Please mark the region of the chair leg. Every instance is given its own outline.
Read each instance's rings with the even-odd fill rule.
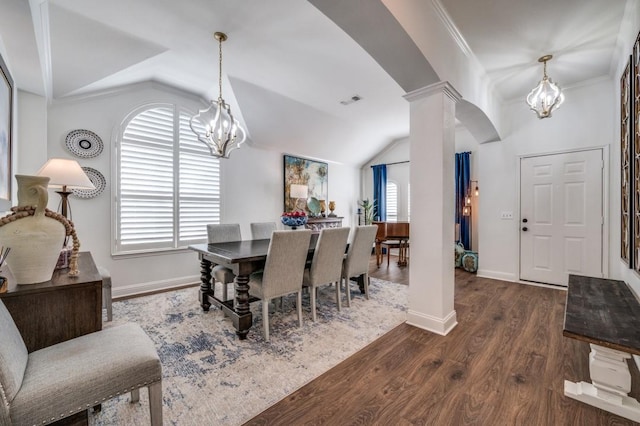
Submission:
[[[131,391],[131,398],[130,402],[133,403],[139,402],[140,393],[140,389],[138,388],[136,389]]]
[[[336,294],[336,298],[337,308],[340,313],[341,310],[341,299],[340,288],[341,286],[339,282],[337,282],[336,284],[335,282]]]
[[[350,294],[350,283],[349,281],[350,279],[347,275],[345,278],[344,276],[346,295],[347,307],[350,307],[350,303],[351,299]]]
[[[268,305],[269,301],[268,300],[264,300],[262,301],[263,321],[263,332],[265,341],[269,341],[269,332]]]
[[[148,386],[150,409],[151,426],[162,426],[163,422],[162,407],[162,383],[163,382],[159,381]]]
[[[299,327],[302,327],[302,292],[301,290],[297,292],[297,307],[298,321]]]
[[[310,290],[310,301],[312,316],[312,320],[315,322],[317,319],[316,308],[317,288],[318,287],[311,287]]]
[[[369,274],[367,273],[365,273],[363,278],[365,294],[365,297],[368,301],[369,297],[369,280],[370,282]]]

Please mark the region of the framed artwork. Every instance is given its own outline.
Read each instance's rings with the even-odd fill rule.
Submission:
[[[326,204],[328,199],[328,163],[292,156],[288,155],[284,155],[284,212],[293,211],[296,207],[304,210],[311,216],[317,216],[319,213],[319,204],[324,203]],[[307,198],[310,202],[304,202],[299,199],[290,196],[291,184],[303,185],[307,187]],[[320,203],[316,204],[311,198],[315,198]]]
[[[631,240],[633,236],[632,227],[632,216],[631,211],[632,203],[631,182],[632,176],[631,145],[631,101],[632,97],[631,84],[631,70],[632,58],[630,58],[622,74],[620,81],[620,116],[621,176],[621,259],[632,268],[631,244]]]
[[[0,56],[0,200],[6,200],[10,206],[11,202],[11,186],[12,176],[11,163],[12,137],[13,139],[12,126],[13,94],[13,82],[2,56]]]

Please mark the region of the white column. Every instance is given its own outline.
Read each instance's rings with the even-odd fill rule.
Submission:
[[[447,82],[441,82],[409,93],[405,97],[410,103],[410,158],[411,162],[410,177],[411,217],[410,240],[410,275],[408,324],[440,334],[445,335],[457,324],[454,306],[454,213],[455,196],[454,175],[455,140],[455,104],[462,96]]]

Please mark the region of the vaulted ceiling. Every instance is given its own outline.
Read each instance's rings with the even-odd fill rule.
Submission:
[[[490,82],[491,93],[500,103],[523,98],[541,77],[542,70],[536,59],[546,53],[554,54],[548,73],[564,88],[597,78],[610,78],[619,29],[624,17],[626,1],[539,0],[533,1],[493,0],[277,0],[260,2],[245,0],[135,0],[3,0],[0,4],[0,36],[9,57],[16,84],[20,89],[47,96],[51,101],[148,80],[164,83],[208,99],[217,97],[217,44],[212,35],[214,31],[225,31],[230,39],[223,44],[224,97],[249,130],[251,145],[351,164],[362,164],[395,139],[408,135],[408,103],[402,97],[409,81],[414,82],[448,79],[456,65],[447,62],[445,55],[433,55],[442,39],[421,40],[420,26],[428,22],[426,15],[438,16],[445,37],[453,39]],[[397,23],[377,21],[382,6]],[[346,18],[346,8],[357,8],[359,24]],[[356,95],[363,99],[345,106],[339,103]],[[394,48],[404,53],[404,58],[393,54]]]

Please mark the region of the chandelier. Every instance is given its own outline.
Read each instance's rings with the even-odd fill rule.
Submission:
[[[206,144],[214,157],[221,158],[229,158],[229,154],[236,149],[245,141],[246,133],[237,120],[233,117],[230,107],[222,97],[222,42],[227,40],[227,35],[221,32],[215,32],[214,37],[219,43],[219,95],[217,101],[211,101],[208,108],[200,111],[190,119],[189,124],[192,130],[197,136],[198,140]]]
[[[562,104],[564,100],[564,95],[561,90],[547,75],[546,66],[548,61],[552,59],[552,55],[545,55],[538,59],[538,62],[544,62],[544,71],[542,80],[539,83],[529,94],[526,99],[530,109],[534,111],[540,119],[550,117],[552,112]]]

